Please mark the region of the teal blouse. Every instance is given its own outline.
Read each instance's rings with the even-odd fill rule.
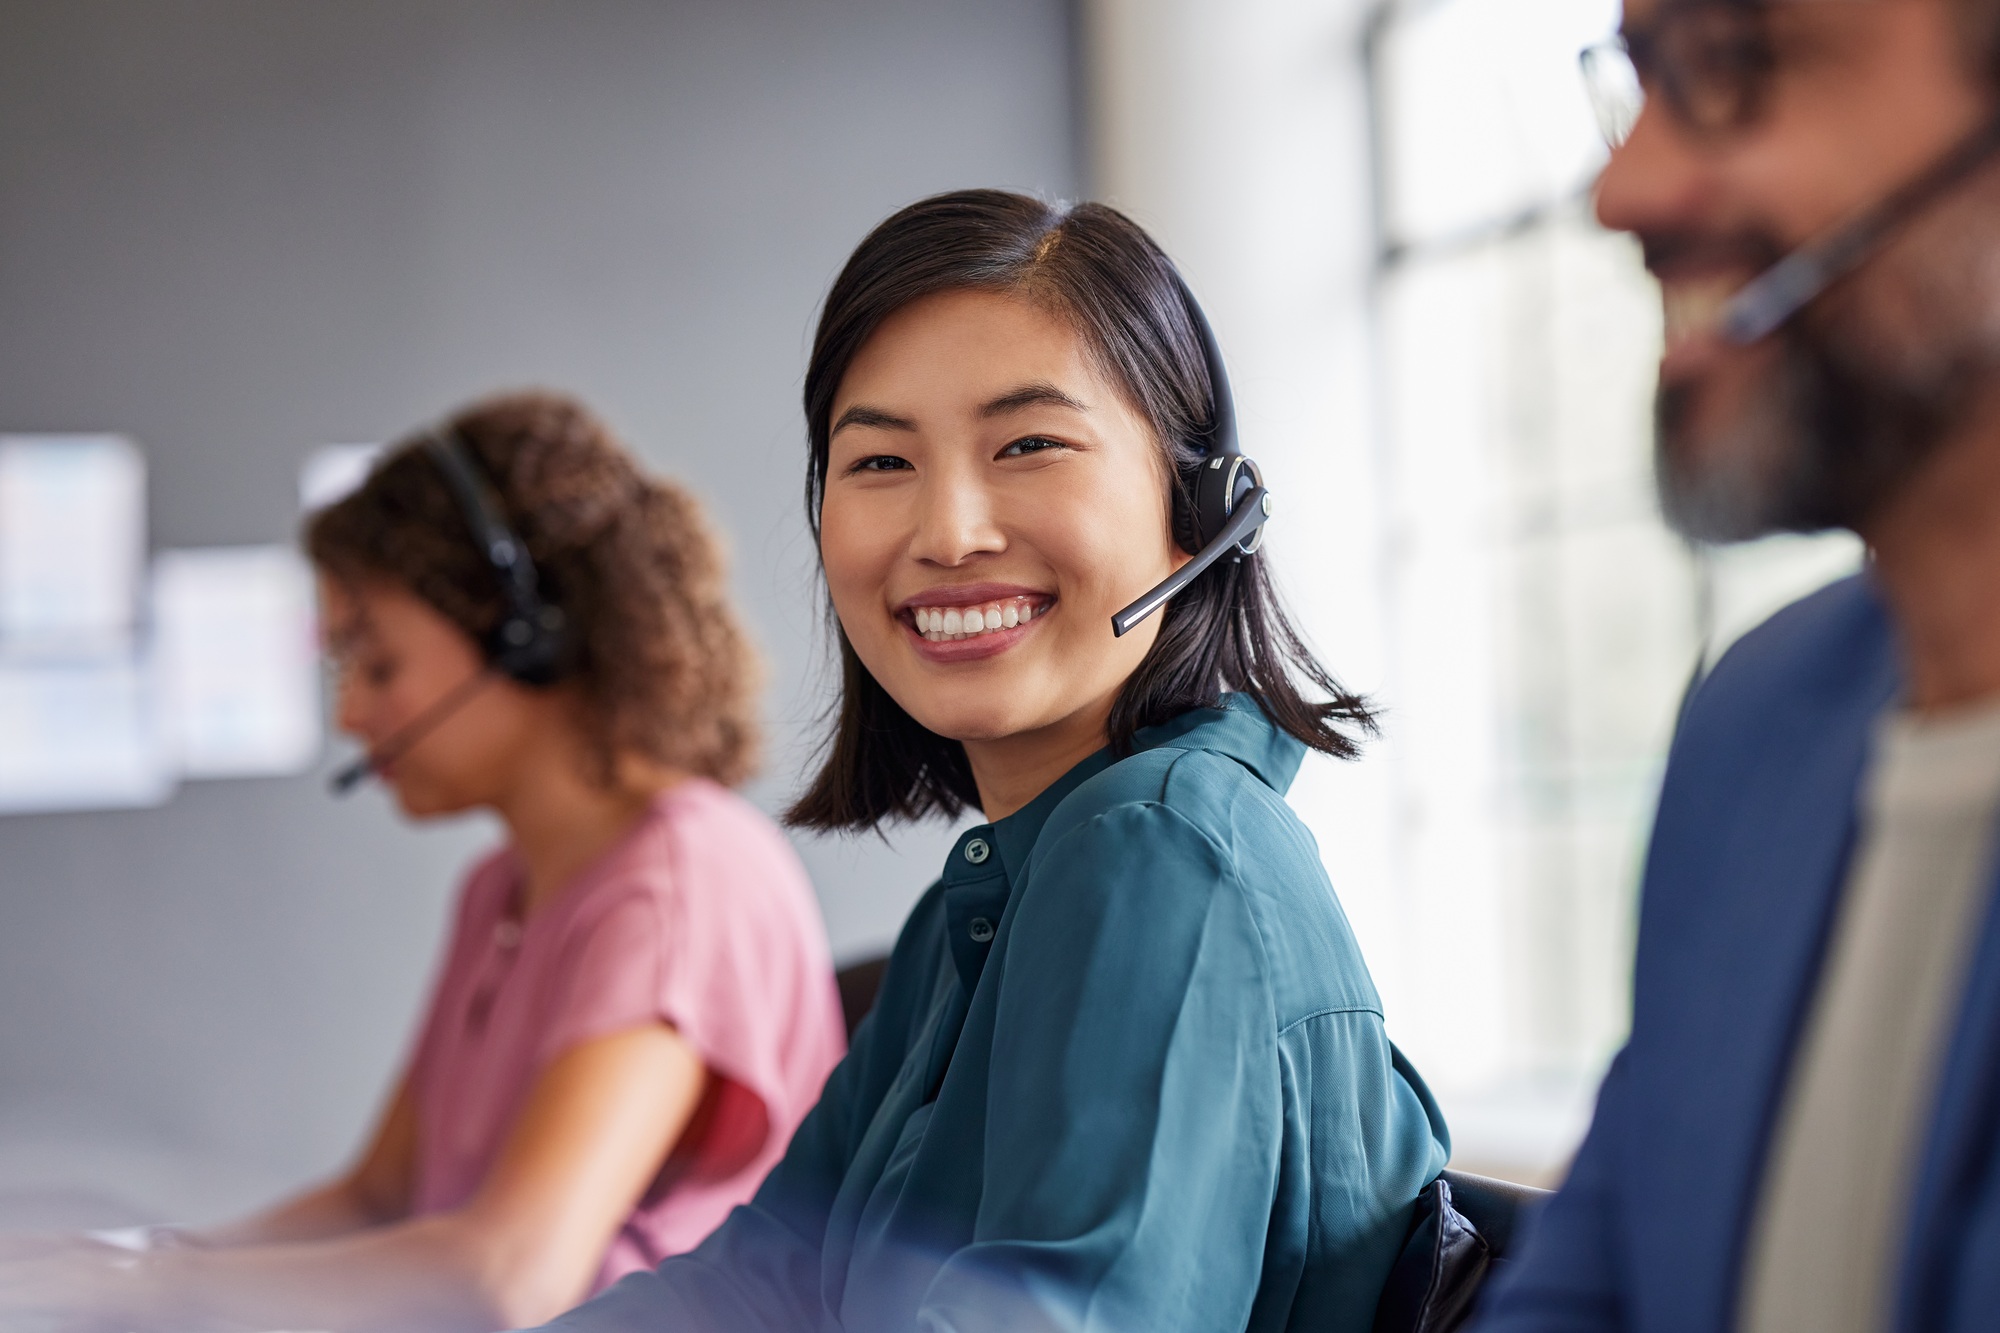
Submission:
[[[1445,1123],[1421,1080],[1386,1037],[1378,997],[1308,832],[1283,801],[1304,750],[1238,695],[1220,709],[1196,711],[1140,734],[1129,758],[1093,755],[1014,816],[965,831],[900,935],[876,1007],[765,1185],[696,1250],[626,1279],[549,1327],[579,1333],[1009,1330],[1365,1333],[1419,1193],[1448,1157]]]

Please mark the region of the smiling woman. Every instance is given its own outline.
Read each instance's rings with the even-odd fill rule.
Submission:
[[[1004,293],[975,290],[944,291],[913,301],[886,318],[847,368],[838,393],[819,518],[822,557],[845,645],[908,720],[905,735],[960,747],[971,761],[973,784],[931,797],[954,814],[953,801],[975,803],[992,819],[1011,813],[1068,768],[1104,745],[1112,704],[1154,644],[1157,624],[1118,640],[1108,630],[1110,615],[1186,559],[1171,536],[1166,465],[1148,422],[1098,366],[1070,323],[1045,307]],[[862,809],[819,812],[801,803],[805,822],[860,824],[886,812]],[[835,755],[830,766],[878,762],[865,752]]]
[[[1072,758],[1105,744],[1124,753],[1135,733],[1240,690],[1255,696],[1268,719],[1310,748],[1347,759],[1359,754],[1354,735],[1373,730],[1369,711],[1308,652],[1276,598],[1262,558],[1219,562],[1169,603],[1158,620],[1112,642],[1109,618],[1196,551],[1191,519],[1193,483],[1216,423],[1197,310],[1169,259],[1121,214],[1090,203],[1064,213],[1022,196],[974,192],[930,200],[883,225],[849,264],[823,315],[804,395],[812,450],[806,497],[837,611],[844,690],[828,762],[792,812],[794,822],[817,828],[868,828],[882,819],[996,810],[979,788],[955,727],[914,716],[890,679],[911,663],[883,654],[878,679],[862,638],[885,645],[882,614],[842,604],[842,584],[858,541],[885,550],[940,495],[947,505],[923,521],[955,522],[951,496],[970,482],[986,533],[929,531],[920,539],[965,542],[964,559],[919,561],[895,577],[902,603],[886,609],[924,642],[964,631],[967,612],[1007,615],[1002,599],[1026,596],[1013,625],[978,649],[912,650],[933,663],[999,654],[1031,636],[1010,632],[1066,604],[1061,627],[1035,632],[1048,646],[1007,663],[1004,689],[989,671],[980,706],[1018,718],[1046,709],[1050,689],[1069,699]],[[1020,544],[1066,560],[1070,587],[976,587],[964,570],[984,567],[981,544],[1022,520],[1046,537]],[[976,474],[953,453],[979,452]]]
[[[1157,617],[1114,635],[1112,615],[1191,559],[1187,489],[1221,415],[1192,300],[1169,261],[1131,221],[1099,205],[1063,210],[1020,195],[981,190],[932,198],[893,216],[864,241],[830,292],[807,378],[808,500],[839,632],[845,684],[827,760],[791,816],[812,827],[852,829],[977,807],[986,821],[964,832],[895,946],[876,1007],[767,1183],[693,1254],[631,1278],[554,1326],[597,1333],[661,1329],[1367,1330],[1420,1191],[1445,1164],[1445,1127],[1421,1081],[1385,1038],[1379,1001],[1310,838],[1282,800],[1307,748],[1350,756],[1369,715],[1305,650],[1274,600],[1260,555],[1211,565]]]

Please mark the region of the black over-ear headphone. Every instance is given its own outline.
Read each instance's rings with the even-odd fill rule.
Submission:
[[[1190,488],[1174,487],[1174,533],[1179,546],[1193,557],[1177,572],[1112,617],[1113,634],[1120,637],[1168,602],[1210,566],[1227,556],[1233,563],[1258,552],[1264,527],[1272,512],[1272,501],[1257,464],[1240,451],[1233,399],[1221,354],[1211,327],[1198,302],[1183,281],[1180,292],[1201,343],[1211,387],[1210,426],[1192,443],[1204,455]]]
[[[447,427],[432,432],[423,441],[424,449],[444,477],[472,537],[496,575],[504,601],[501,619],[482,637],[480,647],[488,669],[475,674],[437,700],[392,735],[336,772],[328,782],[333,794],[346,795],[377,770],[397,758],[464,706],[496,674],[536,688],[558,681],[569,664],[567,623],[561,608],[542,599],[537,571],[525,545],[504,521],[474,460],[455,430]]]
[[[497,673],[529,686],[549,686],[563,674],[568,643],[566,618],[561,608],[542,599],[538,573],[525,544],[514,534],[489,496],[489,488],[456,431],[445,427],[425,438],[424,448],[442,473],[474,540],[493,569],[505,602],[502,617],[482,638],[481,648],[490,667]]]

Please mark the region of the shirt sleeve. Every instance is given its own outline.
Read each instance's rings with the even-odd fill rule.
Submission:
[[[575,922],[560,945],[561,955],[539,1036],[536,1063],[544,1067],[570,1050],[593,1040],[656,1022],[679,1027],[667,1004],[665,942],[668,927],[660,898],[637,887],[609,898],[601,907]]]
[[[674,1179],[720,1179],[731,1175],[759,1156],[786,1101],[787,1090],[773,1060],[778,1042],[750,979],[730,974],[727,948],[674,947],[689,927],[659,894],[639,885],[581,923],[564,946],[564,957],[540,1040],[536,1067],[545,1068],[565,1053],[593,1040],[658,1024],[670,1027],[693,1047],[713,1080],[702,1108],[674,1149]],[[666,1188],[664,1173],[653,1189]]]
[[[699,829],[672,842],[673,865],[640,877],[575,926],[559,969],[561,980],[542,1031],[539,1064],[595,1038],[659,1022],[672,1028],[697,1051],[714,1080],[702,1112],[677,1152],[679,1178],[725,1179],[757,1159],[775,1135],[787,1135],[807,1111],[841,1047],[837,999],[807,886],[787,895],[780,884],[746,882],[754,876],[804,878],[796,864],[775,863],[769,849]]]
[[[937,1331],[1211,1329],[1245,1327],[1257,1293],[1280,1162],[1284,1115],[1268,963],[1229,858],[1214,840],[1167,806],[1131,805],[1107,810],[1043,849],[1034,892],[1017,903],[999,991],[991,1067],[983,1193],[972,1242],[945,1261],[920,1308],[919,1327]]]
[[[821,1263],[829,1214],[867,1116],[900,1065],[900,1045],[881,1036],[881,1025],[908,1010],[909,962],[892,959],[876,1011],[859,1026],[852,1049],[828,1079],[822,1096],[798,1128],[781,1159],[750,1203],[739,1207],[693,1252],[668,1258],[654,1270],[631,1274],[597,1297],[546,1326],[546,1333],[723,1333],[791,1333],[821,1327]],[[901,960],[911,951],[910,934],[930,938],[907,929],[895,952]]]

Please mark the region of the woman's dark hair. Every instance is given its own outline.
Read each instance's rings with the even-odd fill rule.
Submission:
[[[632,754],[732,785],[750,774],[758,743],[754,696],[762,672],[728,602],[723,559],[697,502],[676,484],[646,475],[601,420],[570,396],[533,391],[494,398],[461,411],[448,424],[491,486],[503,518],[530,551],[546,599],[562,608],[570,633],[563,688],[575,691],[603,781],[611,781],[620,754]],[[436,461],[417,440],[387,452],[358,490],[310,517],[303,538],[309,559],[328,576],[351,583],[385,580],[407,589],[478,642],[492,630],[505,611],[499,578],[477,545]]]
[[[1162,443],[1179,503],[1186,503],[1213,408],[1210,382],[1187,291],[1170,260],[1141,228],[1117,211],[1094,202],[1065,208],[1012,192],[973,190],[939,195],[911,205],[879,225],[857,248],[826,297],[803,390],[810,451],[806,485],[807,515],[817,538],[828,463],[832,405],[850,363],[886,317],[915,300],[943,291],[973,289],[1015,294],[1040,304],[1072,324]],[[1156,643],[1122,689],[1108,722],[1112,752],[1129,754],[1135,732],[1197,708],[1216,706],[1225,690],[1252,696],[1275,725],[1319,752],[1350,759],[1375,725],[1366,700],[1346,691],[1314,657],[1280,604],[1261,557],[1215,564],[1167,606]],[[825,830],[866,829],[892,818],[954,817],[979,799],[963,746],[923,728],[893,700],[862,664],[835,619],[843,685],[820,772],[786,816],[794,825]]]

